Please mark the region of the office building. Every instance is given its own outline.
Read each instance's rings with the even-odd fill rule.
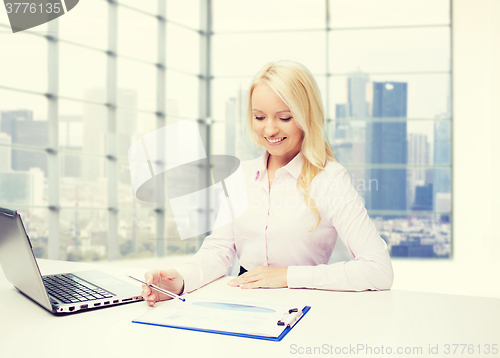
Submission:
[[[347,104],[336,104],[335,111],[335,119],[340,121],[335,121],[335,129],[333,137],[332,142],[335,143],[339,140],[344,139],[348,139],[350,136],[350,131],[351,127],[349,122],[345,119],[348,119],[348,109]],[[335,151],[335,146],[334,149]]]
[[[0,132],[8,134],[11,138],[11,143],[21,145],[41,147],[46,148],[48,143],[48,132],[47,121],[35,121],[33,118],[33,112],[28,110],[13,110],[11,111],[2,111],[0,114]],[[42,152],[35,152],[24,150],[12,150],[11,155],[11,164],[12,170],[19,171],[27,171],[31,168],[40,168],[47,177],[47,161],[46,154]]]
[[[434,257],[434,249],[433,245],[421,245],[420,242],[409,242],[405,241],[397,245],[392,245],[391,250],[391,257],[412,258],[430,258]]]
[[[92,154],[105,155],[109,154],[107,148],[109,137],[115,135],[117,142],[117,153],[119,157],[126,158],[133,138],[137,131],[137,91],[129,89],[118,89],[117,99],[117,103],[119,107],[116,112],[117,120],[116,134],[112,134],[108,133],[108,120],[106,107],[96,105],[89,103],[84,103],[83,126],[83,141],[82,146],[85,153]],[[106,177],[105,161],[94,162],[86,160],[82,164],[82,172],[87,180],[91,180]],[[91,102],[101,102],[102,98],[106,98],[104,89],[100,88],[86,90],[84,96],[85,100]]]
[[[117,112],[117,134],[118,156],[123,157],[127,157],[129,148],[132,143],[132,137],[137,131],[138,116],[137,109],[137,91],[132,89],[118,89],[118,94],[117,98],[118,106],[121,107]]]
[[[347,103],[335,104],[335,118],[342,120],[335,123],[335,130],[334,139],[352,139],[352,133],[353,127],[360,127],[361,123],[352,124],[349,120],[364,119],[370,117],[371,99],[366,97],[370,94],[370,84],[368,74],[359,71],[350,73],[347,78],[346,84],[347,88]]]
[[[435,165],[451,165],[451,121],[447,120],[436,120],[434,127],[434,147],[433,160]],[[434,201],[437,202],[437,196],[441,193],[451,193],[451,170],[447,168],[434,168],[434,184],[433,191]],[[437,211],[436,207],[433,208]]]
[[[336,104],[335,109],[335,118],[338,119],[344,119],[348,117],[347,104],[343,103],[344,104]]]
[[[373,121],[366,124],[366,164],[407,164],[407,124],[405,120],[397,121],[387,121],[383,119],[394,118],[406,119],[407,115],[407,83],[397,82],[373,82]],[[366,205],[368,210],[406,210],[406,168],[389,169],[373,168],[366,170],[366,183],[377,183],[376,187],[372,187],[370,191],[366,196]],[[375,122],[377,118],[381,118],[381,122]]]
[[[7,133],[1,132],[0,133],[0,172],[6,172],[11,170],[11,155],[12,150],[9,146],[11,143],[11,137]]]
[[[40,206],[44,204],[44,174],[40,168],[32,168],[27,171],[20,171],[0,172],[0,201],[2,205],[8,207],[12,205],[17,208],[28,205]]]
[[[352,119],[363,119],[369,117],[370,103],[371,98],[367,98],[367,94],[368,94],[370,90],[368,86],[369,82],[369,78],[368,74],[361,72],[358,68],[357,72],[350,73],[347,80],[348,98],[348,102],[347,106],[348,112],[348,117]]]
[[[64,116],[59,116],[59,145],[62,150],[73,151],[82,151],[82,139],[83,125],[81,116],[66,115]],[[82,158],[76,155],[64,154],[61,165],[60,176],[63,177],[70,177],[79,178],[82,174]]]
[[[433,211],[433,187],[431,183],[426,185],[415,185],[415,197],[413,205],[411,206],[411,210],[416,211]]]
[[[359,120],[364,120],[370,116],[371,102],[369,95],[371,92],[369,79],[369,75],[358,70],[357,72],[353,72],[348,75],[346,83],[347,91],[347,103],[335,105],[335,116],[338,121],[335,122],[335,131],[333,136],[330,140],[336,157],[339,162],[346,165],[353,164],[357,165],[365,163],[365,123]],[[365,168],[350,168],[349,171],[354,183],[364,184],[365,177]],[[360,194],[364,197],[365,191],[361,189]],[[351,120],[358,120],[352,123]],[[358,187],[363,188],[363,184]]]
[[[408,164],[415,166],[422,166],[422,168],[409,168],[407,172],[407,203],[409,207],[415,202],[416,186],[422,186],[426,184],[426,175],[427,169],[423,167],[430,164],[430,145],[426,136],[428,135],[416,133],[408,133]]]
[[[451,212],[451,193],[435,193],[435,197],[434,198],[435,202],[435,206],[434,210],[437,212],[442,212],[447,213]],[[440,214],[440,219],[441,223],[449,223],[450,221],[450,215],[448,214],[442,214],[441,216]]]

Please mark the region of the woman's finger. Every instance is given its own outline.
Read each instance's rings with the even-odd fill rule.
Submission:
[[[241,285],[240,284],[240,288],[245,289],[249,289],[258,288],[262,287],[259,281],[253,281],[255,282],[251,282]]]
[[[145,299],[147,299],[150,294],[151,293],[149,288],[148,287],[148,286],[143,285],[143,289],[141,293],[141,296]]]
[[[258,275],[249,275],[245,277],[242,276],[244,275],[242,275],[235,279],[234,279],[228,283],[232,286],[239,286],[255,282],[260,280],[262,276]]]

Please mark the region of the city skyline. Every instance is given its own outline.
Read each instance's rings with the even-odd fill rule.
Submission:
[[[332,145],[336,155],[345,156],[353,164],[365,164],[368,150],[366,143],[366,127],[351,125],[355,121],[362,121],[368,118],[385,118],[392,117],[378,108],[365,99],[377,91],[367,90],[365,86],[377,83],[381,85],[396,84],[395,82],[371,82],[368,75],[358,71],[347,83],[349,96],[347,104],[336,104],[337,118],[345,121],[336,122]],[[61,165],[61,205],[66,206],[94,206],[105,207],[106,185],[100,178],[106,179],[104,159],[96,166],[95,161],[76,155],[63,155]],[[104,107],[93,105],[83,105],[83,115],[59,115],[59,145],[62,150],[77,152],[81,151],[85,152],[84,147],[97,154],[105,152],[105,141],[94,134],[99,133],[106,134],[106,128],[101,126],[105,117]],[[248,140],[244,131],[244,118],[246,106],[247,90],[240,89],[235,95],[227,99],[223,128],[218,121],[214,123],[219,130],[213,132],[213,143],[222,143],[218,151],[250,159],[260,155],[261,151],[257,150]],[[406,164],[431,165],[431,158],[438,156],[444,157],[449,149],[439,138],[447,139],[446,132],[448,127],[438,124],[445,121],[441,120],[434,125],[435,134],[431,143],[425,134],[414,132],[404,139],[417,138],[426,145],[416,145],[414,150],[408,149]],[[405,199],[405,210],[412,208],[417,211],[429,208],[414,205],[414,198],[429,195],[426,181],[422,181],[422,170],[416,170],[410,175],[408,170],[406,176],[414,175],[416,179],[410,180],[404,183]],[[75,245],[71,246],[71,251],[77,248],[88,251],[93,247],[89,238],[93,235],[82,225],[78,223],[80,214],[74,213],[72,234]],[[137,131],[137,113],[131,110],[131,114],[125,113],[119,117],[122,128],[128,128],[133,134],[119,133],[121,143],[123,148],[127,147],[135,137],[133,133]],[[436,196],[439,196],[439,208],[447,208],[446,184],[441,191],[433,194],[432,205],[435,209],[437,203]],[[132,109],[134,105],[134,90],[118,90],[121,103],[126,102]],[[130,233],[134,239],[140,230],[136,225],[126,226],[124,221],[120,226],[120,234]],[[351,168],[350,172],[365,180],[368,172],[363,168]],[[88,91],[88,100],[92,101],[92,93],[96,96],[102,95],[102,89],[93,89]],[[24,110],[24,117],[32,122],[36,113]],[[10,135],[5,133],[0,138],[0,142],[9,143]],[[144,229],[154,231],[153,224],[139,224]],[[178,106],[174,100],[169,100],[170,112]],[[85,165],[96,168],[98,175],[92,175]],[[23,111],[4,111],[6,117]],[[136,240],[132,239],[129,249],[136,250]],[[103,246],[93,248],[97,252],[102,252]],[[31,177],[40,179],[40,175],[30,173]],[[373,116],[373,110],[380,112],[378,117]],[[442,251],[444,257],[449,250],[445,247]],[[426,170],[424,176],[428,179],[430,173]],[[84,182],[80,179],[82,175],[88,178]],[[127,172],[122,172],[126,183]],[[436,151],[436,143],[442,148]],[[44,121],[37,121],[39,125],[43,125]],[[391,230],[387,236],[392,238]],[[95,125],[90,125],[90,118]],[[420,158],[412,161],[411,157]],[[385,223],[381,228],[388,228]],[[74,238],[81,237],[81,242]],[[80,218],[86,220],[85,215]]]

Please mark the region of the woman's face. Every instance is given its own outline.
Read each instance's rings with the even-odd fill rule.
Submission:
[[[284,165],[294,158],[300,150],[302,142],[302,131],[297,125],[289,108],[273,90],[267,84],[259,84],[254,89],[252,96],[252,111],[253,113],[252,126],[260,141],[271,155],[276,157]]]

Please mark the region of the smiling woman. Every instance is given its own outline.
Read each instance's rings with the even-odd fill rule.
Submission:
[[[202,246],[192,260],[176,269],[148,271],[146,281],[176,293],[190,292],[226,274],[236,254],[241,265],[240,276],[229,282],[231,286],[246,288],[313,288],[349,291],[378,290],[389,289],[393,281],[393,271],[386,243],[382,240],[368,215],[361,198],[351,183],[348,171],[336,161],[333,152],[324,135],[324,113],[319,89],[311,73],[301,64],[289,60],[265,65],[254,78],[249,89],[246,124],[253,142],[267,151],[261,157],[241,164],[244,173],[247,199],[251,203],[241,216],[236,216],[225,200],[221,201],[221,208],[212,234],[206,237]],[[352,255],[354,260],[327,265],[338,237],[342,240]],[[142,294],[150,305],[169,297],[154,294],[148,286],[144,286]],[[230,223],[226,225],[218,225],[217,221]]]
[[[269,154],[268,168],[269,187],[274,179],[276,170],[286,165],[301,151],[306,158],[298,185],[310,210],[318,215],[317,226],[321,219],[319,212],[308,194],[308,188],[312,180],[326,164],[327,160],[335,161],[334,154],[324,135],[324,113],[319,88],[311,73],[305,66],[293,61],[281,61],[265,65],[254,78],[250,86],[246,123],[252,141],[258,146],[264,146]],[[259,116],[255,115],[255,110],[260,106],[272,114],[274,109],[279,120],[263,116],[264,112],[257,110]],[[289,134],[289,139],[283,139],[286,134]],[[283,125],[278,125],[279,121],[284,121]],[[285,134],[279,134],[280,129]],[[284,142],[275,142],[280,139]]]
[[[303,138],[302,131],[297,125],[288,107],[274,91],[267,84],[260,84],[254,89],[252,99],[252,110],[254,117],[252,124],[253,131],[258,137],[260,142],[272,156],[268,168],[275,168],[270,179],[272,179],[277,168],[281,167],[287,164],[300,150]]]

